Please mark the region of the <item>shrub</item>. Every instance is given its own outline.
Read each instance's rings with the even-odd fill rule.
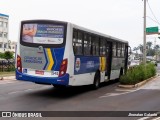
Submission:
[[[5,71],[12,72],[10,71],[15,71],[15,67],[11,67],[9,68]]]
[[[150,63],[145,65],[143,64],[138,65],[140,66],[136,66],[128,70],[125,75],[121,76],[120,79],[120,83],[126,85],[126,84],[131,85],[133,85],[144,80],[156,75],[156,70],[154,64]]]
[[[0,58],[4,58],[4,53],[1,53],[0,51]]]
[[[4,53],[4,57],[7,61],[9,59],[13,59],[13,52],[7,51]]]

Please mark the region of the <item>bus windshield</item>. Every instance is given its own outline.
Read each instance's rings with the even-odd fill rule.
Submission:
[[[58,45],[63,44],[65,40],[64,35],[65,37],[65,29],[64,25],[54,24],[49,24],[33,23],[24,23],[23,25],[22,23],[21,38],[21,42],[25,44],[29,43],[30,44],[45,45],[43,44],[48,45],[52,45],[50,44]]]

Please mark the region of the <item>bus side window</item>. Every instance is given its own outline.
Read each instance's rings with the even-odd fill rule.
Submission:
[[[77,31],[74,30],[73,33],[73,50],[75,55],[77,52],[76,44],[78,39],[77,40],[78,35]]]
[[[92,55],[96,55],[96,45],[94,36],[91,37],[92,43]]]
[[[117,43],[118,47],[117,45],[117,56],[120,57],[121,57],[121,53],[122,49],[121,43]]]
[[[95,40],[96,42],[96,55],[99,56],[99,37],[97,35]]]
[[[77,46],[77,53],[78,55],[82,55],[82,36],[83,38],[82,33],[81,31],[78,31],[78,42],[76,48]]]
[[[90,35],[85,33],[84,36],[84,55],[91,55],[91,36]]]
[[[100,38],[100,56],[105,56],[106,54],[106,40],[104,38]]]
[[[125,55],[124,56],[125,52],[125,44],[122,44],[122,52],[121,56],[124,57]]]
[[[78,31],[75,30],[73,33],[73,46],[74,54],[77,55],[82,55],[82,32]]]
[[[100,56],[99,55],[99,38],[96,36],[92,36],[92,55]]]
[[[106,53],[107,57],[109,54],[109,50],[110,46],[109,48],[109,42],[108,44],[107,39],[105,39],[106,41]]]
[[[112,56],[115,56],[113,57],[117,56],[117,46],[115,42],[113,43],[112,52]]]

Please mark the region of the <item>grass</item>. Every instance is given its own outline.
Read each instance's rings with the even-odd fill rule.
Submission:
[[[0,72],[0,77],[7,76],[11,76],[15,75],[15,71],[10,71],[12,72]]]

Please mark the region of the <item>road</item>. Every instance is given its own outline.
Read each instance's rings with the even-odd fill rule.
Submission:
[[[160,103],[159,105],[160,97],[160,77],[157,77],[143,86],[139,88],[133,89],[124,89],[117,87],[119,83],[115,81],[103,84],[101,88],[97,90],[91,90],[91,86],[75,87],[64,89],[55,89],[54,87],[45,85],[40,85],[32,83],[13,80],[8,80],[0,81],[0,111],[160,111]],[[124,118],[119,118],[117,120],[130,120],[134,120],[142,117],[137,118],[131,117],[126,117]],[[75,118],[58,118],[60,120],[65,119],[70,120],[74,120]],[[111,119],[116,120],[117,118],[111,118],[106,117],[110,120]],[[158,65],[158,72],[160,68],[160,65]],[[98,118],[90,118],[85,119],[96,119]],[[106,119],[102,117],[98,119]],[[82,119],[77,116],[77,119]],[[11,119],[13,118],[8,118]],[[52,118],[47,118],[50,119]]]

